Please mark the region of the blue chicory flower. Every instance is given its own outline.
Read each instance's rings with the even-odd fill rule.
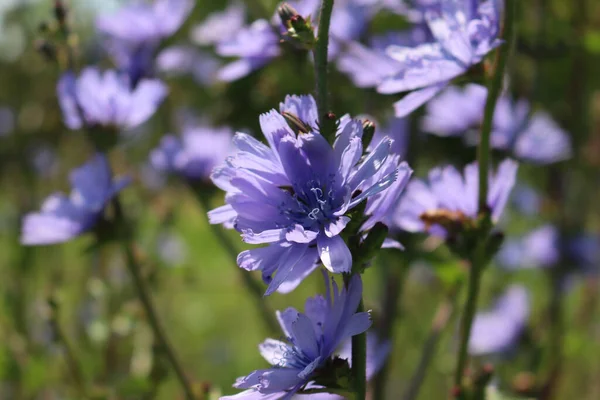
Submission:
[[[111,70],[102,73],[95,67],[86,67],[77,78],[72,72],[67,72],[62,75],[57,86],[57,94],[63,115],[64,122],[71,129],[79,129],[85,126],[93,126],[114,127],[122,129],[131,129],[141,124],[150,118],[155,112],[167,93],[167,88],[161,81],[153,79],[143,79],[134,89],[130,88],[128,77]]]
[[[265,282],[269,284],[266,295],[278,289],[283,292],[292,291],[317,265],[319,258],[327,269],[335,273],[350,272],[352,265],[352,254],[340,234],[351,220],[349,212],[363,201],[367,201],[365,222],[362,231],[369,229],[390,209],[405,186],[412,171],[406,163],[400,163],[398,155],[391,154],[392,139],[385,138],[367,155],[363,157],[362,134],[362,122],[346,116],[340,120],[334,145],[329,144],[317,129],[317,108],[312,96],[288,96],[280,106],[280,112],[273,110],[260,116],[261,127],[269,145],[265,145],[248,135],[239,132],[233,139],[238,151],[213,172],[213,183],[227,192],[226,205],[209,212],[211,223],[233,223],[247,243],[269,245],[239,253],[238,264],[246,270],[261,270]],[[286,113],[302,121],[299,133],[292,130],[285,117]]]
[[[502,95],[498,100],[493,119],[492,131],[490,141],[493,148],[510,151],[517,157],[526,161],[537,164],[545,164],[552,163],[570,158],[572,154],[571,144],[569,135],[558,126],[547,113],[540,111],[534,113],[529,117],[529,104],[523,100],[514,101],[506,95]],[[427,104],[427,113],[422,122],[423,130],[440,136],[456,136],[467,133],[467,142],[471,144],[477,143],[477,128],[481,125],[487,94],[487,89],[481,85],[469,84],[462,89],[457,87],[450,87]]]
[[[68,197],[61,193],[56,193],[47,198],[41,208],[40,212],[31,213],[25,216],[22,224],[21,243],[25,245],[42,245],[66,242],[92,229],[101,216],[104,209],[108,202],[130,183],[130,178],[112,179],[110,167],[105,156],[99,153],[82,166],[72,171],[70,178],[72,189],[71,193]]]
[[[436,41],[414,47],[390,46],[387,50],[389,56],[404,64],[404,68],[395,74],[383,80],[378,87],[379,92],[385,94],[413,91],[394,104],[395,112],[398,117],[406,116],[445,88],[451,80],[468,71],[472,66],[481,62],[484,56],[503,42],[498,38],[500,7],[497,0],[478,1],[474,0],[447,0],[427,8],[425,12],[425,19]]]
[[[424,221],[424,215],[441,211],[448,212],[457,217],[473,219],[477,217],[478,177],[479,172],[477,163],[471,163],[464,168],[464,178],[452,165],[441,168],[435,168],[429,172],[428,182],[421,180],[411,180],[394,213],[393,220],[396,227],[409,232],[427,232],[435,236],[445,237],[447,232],[442,226]],[[499,166],[495,174],[490,174],[487,204],[491,212],[491,216],[494,223],[498,221],[507,203],[511,190],[515,183],[518,164],[512,160],[506,159]]]
[[[330,360],[341,343],[353,336],[365,332],[372,324],[369,313],[356,311],[362,295],[362,282],[359,274],[353,275],[347,288],[339,289],[334,280],[330,289],[327,273],[324,273],[327,287],[326,297],[320,295],[307,299],[304,314],[291,307],[277,314],[280,324],[288,342],[272,339],[268,339],[259,346],[261,354],[273,367],[266,369],[257,370],[244,377],[239,378],[233,387],[246,390],[236,395],[220,397],[224,400],[243,399],[247,400],[252,399],[289,399],[298,391],[315,379],[316,372]]]
[[[479,356],[501,353],[508,351],[514,346],[525,328],[530,312],[529,295],[525,287],[518,285],[512,285],[506,289],[505,293],[497,300],[493,308],[489,311],[477,313],[473,322],[468,348],[469,354]]]
[[[218,11],[208,15],[201,23],[194,26],[191,31],[190,36],[191,41],[198,45],[203,46],[215,44],[233,38],[236,34],[245,25],[246,11],[245,6],[240,2],[232,2],[224,11]]]
[[[545,225],[534,230],[523,237],[519,238],[509,238],[503,243],[502,247],[496,256],[496,260],[502,267],[512,270],[522,268],[539,268],[550,267],[556,264],[560,259],[559,236],[558,232],[554,226],[550,225]]]
[[[172,35],[181,27],[194,5],[193,0],[157,0],[152,3],[137,1],[123,7],[115,13],[102,15],[97,18],[96,25],[100,33],[105,36],[107,49],[112,55],[120,69],[129,73],[131,86],[135,87],[140,80],[151,75],[154,54],[162,40]]]
[[[224,127],[212,127],[205,125],[198,125],[184,129],[181,138],[174,135],[167,135],[163,137],[158,147],[150,154],[150,162],[153,167],[160,171],[175,173],[189,180],[209,180],[213,168],[224,161],[231,149],[232,129]]]

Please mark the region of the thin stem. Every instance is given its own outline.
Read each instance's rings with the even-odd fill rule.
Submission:
[[[506,0],[504,22],[504,38],[505,42],[498,51],[495,68],[488,89],[488,93],[484,111],[484,117],[482,125],[481,136],[477,152],[479,168],[479,190],[478,203],[480,212],[485,212],[487,208],[488,182],[488,171],[490,159],[490,138],[495,110],[498,97],[501,91],[505,68],[514,37],[513,33],[515,0]]]
[[[352,337],[352,347],[351,351],[352,355],[352,373],[355,391],[355,400],[365,400],[366,396],[366,350],[366,331],[360,334]],[[356,313],[364,312],[364,304],[362,298],[361,300]]]
[[[268,307],[263,298],[264,290],[258,282],[247,272],[237,266],[237,256],[239,252],[236,247],[226,235],[222,228],[209,222],[207,213],[210,209],[209,199],[207,195],[200,189],[193,188],[194,192],[204,211],[207,223],[213,234],[225,250],[227,254],[230,258],[243,284],[253,299],[261,315],[263,322],[271,334],[279,331],[279,325],[274,317],[274,312]]]
[[[328,85],[328,47],[330,23],[334,0],[323,0],[321,6],[318,28],[318,35],[316,44],[313,50],[315,69],[317,104],[321,134],[331,142],[333,141],[335,134],[335,122],[327,116],[330,111]]]
[[[54,301],[50,300],[49,302],[52,310],[51,315],[51,320],[50,320],[58,342],[63,346],[66,363],[80,396],[85,399],[89,397],[84,377],[82,373],[82,369],[80,364],[71,345],[69,338],[62,328],[59,319],[59,305]]]
[[[140,266],[137,261],[134,252],[132,243],[129,236],[121,241],[126,258],[126,264],[132,276],[134,285],[136,289],[155,337],[169,360],[184,390],[186,398],[189,400],[195,399],[191,385],[183,369],[174,349],[168,339],[165,331],[160,321],[149,290],[143,277]],[[119,200],[115,198],[114,203],[116,219],[122,225],[127,226],[121,207]]]
[[[378,260],[381,260],[379,267],[384,270],[384,281],[385,289],[382,301],[382,316],[380,328],[378,333],[380,340],[385,341],[391,339],[394,335],[395,328],[398,318],[398,302],[401,296],[405,281],[408,269],[405,261],[398,263],[388,263],[386,259],[385,254],[381,254]],[[389,364],[390,358],[388,357],[379,372],[375,377],[373,381],[373,400],[385,400],[385,390],[389,372]],[[385,263],[387,265],[380,265]]]
[[[465,306],[461,322],[460,333],[460,340],[458,358],[455,373],[454,384],[461,387],[463,374],[467,360],[467,353],[471,330],[478,299],[482,272],[485,265],[480,260],[483,258],[476,256],[471,265],[469,276],[467,300]]]
[[[456,286],[438,307],[435,314],[432,322],[430,331],[424,344],[420,359],[416,369],[410,380],[409,386],[403,396],[403,400],[412,400],[416,399],[426,376],[429,367],[434,357],[440,337],[447,326],[453,315],[456,308],[456,293],[458,288]]]

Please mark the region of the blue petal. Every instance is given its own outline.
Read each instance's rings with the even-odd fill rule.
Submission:
[[[340,236],[328,237],[324,235],[320,235],[317,239],[317,244],[321,260],[326,268],[331,272],[338,273],[350,272],[352,267],[352,256],[348,247],[344,241]]]
[[[405,96],[400,100],[394,103],[395,117],[401,118],[406,116],[421,106],[434,97],[448,85],[448,81],[444,81],[444,82],[434,85],[412,92]]]

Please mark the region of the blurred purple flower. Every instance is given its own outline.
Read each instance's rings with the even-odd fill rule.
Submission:
[[[51,147],[47,145],[40,145],[31,149],[30,155],[29,159],[33,168],[40,176],[45,177],[50,177],[55,175],[58,171],[58,157],[55,150]]]
[[[538,214],[542,205],[542,195],[533,188],[523,184],[517,184],[513,190],[513,193],[511,197],[511,202],[520,213],[529,216],[534,216]]]
[[[225,10],[216,12],[209,15],[199,24],[194,27],[191,32],[190,37],[193,43],[203,46],[214,44],[233,38],[240,29],[242,29],[245,23],[245,8],[242,2],[232,2]]]
[[[72,189],[70,196],[68,197],[61,193],[56,193],[48,197],[43,204],[40,212],[32,213],[25,216],[22,224],[21,243],[25,245],[39,245],[54,244],[68,241],[92,229],[101,215],[107,203],[131,182],[128,178],[113,180],[108,162],[104,155],[98,153],[89,162],[71,172],[70,178]]]
[[[236,35],[229,39],[218,43],[216,49],[217,54],[226,57],[235,57],[240,59],[231,62],[223,67],[218,73],[218,79],[228,82],[237,80],[264,66],[280,54],[279,40],[279,36],[267,21],[262,19],[256,21],[249,26],[241,29],[237,31]]]
[[[7,107],[0,106],[0,137],[6,136],[12,132],[14,128],[15,119],[13,111]]]
[[[529,296],[527,289],[519,285],[512,285],[505,291],[504,295],[497,300],[493,308],[489,311],[477,313],[474,319],[471,331],[471,336],[469,342],[468,350],[470,354],[479,356],[509,351],[515,345],[527,323],[530,311]]]
[[[570,239],[567,244],[565,249],[568,253],[568,257],[581,272],[598,274],[600,266],[600,237],[598,234],[582,233]]]
[[[394,104],[396,115],[402,118],[432,98],[448,85],[451,80],[466,72],[470,68],[481,61],[486,54],[502,43],[498,38],[500,8],[497,0],[480,1],[468,0],[451,0],[438,3],[425,11],[425,19],[436,41],[414,47],[392,46],[387,48],[388,55],[405,65],[400,71],[382,81],[378,87],[380,93],[389,94],[416,90]]]
[[[166,48],[159,53],[156,59],[156,66],[158,71],[171,76],[175,76],[191,74],[195,81],[199,84],[206,86],[213,84],[216,80],[218,71],[221,65],[220,61],[206,52],[202,52],[191,46],[180,45]]]
[[[226,205],[209,212],[211,223],[224,223],[232,221],[247,243],[255,244],[268,243],[268,246],[241,252],[238,258],[239,265],[246,270],[262,270],[263,280],[269,284],[267,295],[278,289],[283,292],[288,292],[297,286],[316,266],[319,259],[331,271],[337,273],[350,272],[353,260],[350,251],[340,234],[351,219],[347,212],[367,200],[367,220],[361,229],[366,230],[373,226],[395,202],[394,195],[399,196],[412,172],[406,163],[399,163],[399,156],[391,154],[392,139],[384,138],[375,149],[363,158],[362,135],[362,122],[345,117],[340,120],[334,147],[316,130],[317,110],[314,99],[310,96],[287,96],[284,103],[280,103],[280,112],[273,110],[260,116],[260,124],[269,146],[263,144],[246,134],[238,133],[233,140],[238,151],[212,173],[213,182],[227,192]],[[301,121],[301,133],[295,134],[283,114],[292,115]]]
[[[496,261],[503,267],[509,269],[550,267],[559,261],[560,255],[560,245],[558,232],[554,226],[550,225],[545,225],[534,230],[521,238],[510,238],[505,241],[502,247],[496,256]]]
[[[446,237],[446,231],[441,225],[424,223],[423,216],[427,213],[442,211],[459,215],[468,218],[477,218],[478,176],[479,172],[477,163],[471,163],[464,168],[464,178],[452,165],[441,168],[435,168],[429,172],[428,182],[420,180],[412,180],[408,185],[393,216],[393,221],[398,228],[411,232],[428,232],[434,236]],[[511,190],[515,183],[518,164],[512,160],[506,159],[499,166],[495,174],[490,174],[487,204],[491,211],[492,221],[497,222],[506,206]]]
[[[106,48],[112,55],[120,69],[128,73],[132,87],[136,86],[140,79],[149,76],[152,68],[153,58],[161,40],[174,34],[184,22],[194,5],[194,0],[157,0],[152,3],[137,1],[121,8],[118,12],[99,16],[96,21],[97,30],[106,37]]]
[[[326,296],[316,296],[306,300],[304,315],[291,307],[277,314],[280,324],[289,344],[280,340],[268,339],[259,346],[261,354],[273,367],[267,369],[257,370],[246,376],[238,378],[233,387],[247,390],[236,395],[220,397],[222,399],[287,399],[315,378],[315,371],[329,361],[340,344],[351,337],[364,332],[370,327],[372,322],[368,312],[355,313],[362,295],[362,284],[360,275],[354,274],[347,288],[339,288],[332,278],[332,289],[328,281],[328,274],[324,272],[327,288]]]
[[[490,141],[493,148],[511,151],[519,158],[537,164],[547,164],[571,158],[571,145],[569,136],[554,122],[548,114],[542,111],[538,111],[528,118],[530,108],[528,103],[524,100],[513,101],[506,95],[502,95],[498,100],[494,114],[492,130]],[[481,85],[469,84],[463,88],[449,87],[438,96],[427,104],[427,113],[422,122],[423,130],[439,136],[458,136],[467,133],[466,141],[470,144],[478,143],[477,131],[482,121],[487,94],[487,89]]]
[[[185,128],[181,138],[174,135],[167,135],[163,137],[159,146],[150,154],[150,163],[156,170],[178,174],[188,180],[209,180],[213,168],[224,161],[231,149],[231,141],[234,133],[230,128],[222,127],[217,128],[208,126],[197,125],[197,126]]]
[[[159,234],[156,241],[156,247],[157,255],[160,257],[161,261],[170,266],[174,266],[181,265],[186,259],[188,255],[187,248],[183,240],[179,235],[166,231]]]
[[[148,120],[155,112],[167,93],[167,87],[159,80],[144,79],[132,90],[129,85],[129,79],[112,70],[102,73],[95,67],[86,67],[77,78],[72,72],[67,72],[62,75],[57,86],[57,94],[63,115],[64,122],[71,129],[79,129],[86,125],[93,126],[115,127],[122,129],[131,129]]]

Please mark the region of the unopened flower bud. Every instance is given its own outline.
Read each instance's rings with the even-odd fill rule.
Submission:
[[[290,5],[287,3],[283,3],[278,7],[277,11],[280,18],[284,26],[287,27],[288,25],[288,21],[289,21],[294,17],[299,15],[297,11]]]
[[[55,1],[54,10],[54,14],[56,19],[61,25],[65,22],[67,14],[67,9],[63,2],[64,1],[58,0]]]

